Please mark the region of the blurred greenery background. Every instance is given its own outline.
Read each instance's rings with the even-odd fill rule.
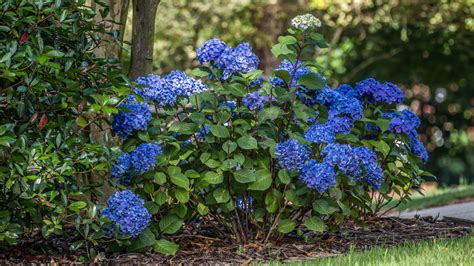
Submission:
[[[261,65],[267,72],[280,63],[271,55],[270,48],[278,36],[284,33],[290,19],[298,14],[312,13],[323,21],[321,31],[331,45],[330,49],[319,51],[315,55],[326,68],[324,75],[333,87],[341,83],[354,83],[367,77],[373,77],[379,80],[394,82],[404,89],[408,106],[422,118],[423,126],[420,133],[430,155],[427,169],[436,175],[442,185],[473,183],[474,176],[474,0],[269,0],[162,0],[158,8],[156,19],[154,67],[156,73],[163,74],[175,69],[188,69],[196,65],[195,50],[207,39],[217,37],[232,46],[247,40],[261,59]],[[125,40],[131,40],[131,23],[126,23]],[[127,63],[129,56],[125,50],[123,57]],[[129,21],[132,15],[130,10]]]

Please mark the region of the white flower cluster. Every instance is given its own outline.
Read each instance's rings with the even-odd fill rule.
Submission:
[[[296,17],[291,20],[291,26],[294,28],[304,30],[313,29],[319,27],[321,27],[322,24],[320,20],[311,14],[303,14],[305,15],[300,15]]]

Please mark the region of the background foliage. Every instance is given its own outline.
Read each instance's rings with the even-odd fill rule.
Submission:
[[[320,55],[321,62],[326,62],[328,82],[333,85],[337,82],[354,82],[370,75],[380,80],[389,80],[404,87],[411,108],[422,117],[424,141],[431,153],[428,169],[436,175],[443,184],[450,184],[473,180],[474,170],[471,166],[474,161],[474,100],[472,86],[474,79],[474,55],[472,51],[474,39],[474,0],[387,1],[365,0],[361,1],[341,0],[292,0],[232,1],[212,0],[208,1],[182,0],[177,1],[165,0],[160,3],[157,14],[155,44],[155,68],[158,73],[166,73],[173,69],[187,69],[197,64],[194,51],[206,40],[217,36],[232,45],[247,39],[261,59],[262,68],[268,71],[279,64],[269,52],[271,45],[286,28],[289,19],[298,14],[310,12],[322,19],[323,25],[321,30],[332,47]],[[129,39],[129,27],[124,39]]]

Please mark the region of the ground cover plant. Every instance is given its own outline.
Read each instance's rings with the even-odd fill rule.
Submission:
[[[115,225],[117,241],[112,244],[114,250],[144,251],[152,248],[157,252],[174,255],[179,246],[169,239],[187,224],[214,224],[221,238],[242,244],[253,242],[265,243],[278,240],[288,234],[302,236],[337,228],[339,223],[347,218],[361,220],[379,213],[392,199],[392,192],[403,198],[409,196],[411,188],[421,182],[424,175],[431,175],[418,167],[429,158],[426,151],[418,139],[416,130],[420,123],[416,115],[402,106],[404,97],[402,90],[394,84],[369,78],[353,85],[346,84],[330,89],[321,73],[323,69],[311,56],[315,49],[323,49],[329,46],[318,32],[321,22],[310,14],[296,17],[291,22],[287,35],[279,37],[271,52],[282,61],[267,77],[259,68],[259,60],[247,42],[231,48],[217,38],[204,43],[196,52],[200,66],[192,72],[193,77],[179,70],[162,76],[152,74],[138,78],[136,89],[121,105],[122,109],[113,119],[112,129],[123,139],[122,153],[118,155],[112,170],[112,180],[122,190],[111,197],[103,213]]]

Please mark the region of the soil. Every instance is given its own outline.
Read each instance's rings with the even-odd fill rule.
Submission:
[[[343,223],[338,231],[329,231],[322,234],[314,234],[308,233],[304,239],[296,235],[287,237],[278,242],[264,245],[258,242],[251,243],[241,246],[222,239],[212,227],[196,230],[196,228],[185,228],[181,234],[176,235],[171,238],[180,244],[181,248],[175,256],[165,256],[151,252],[142,254],[131,253],[115,254],[108,254],[106,258],[97,257],[96,262],[111,264],[206,264],[224,263],[229,264],[248,264],[252,262],[273,260],[284,261],[309,260],[318,257],[336,256],[343,254],[352,248],[359,250],[371,248],[377,246],[392,246],[414,241],[423,241],[436,238],[457,238],[470,235],[474,222],[460,219],[446,217],[442,220],[437,220],[430,217],[411,219],[385,217],[368,221],[362,226],[349,221]],[[67,238],[61,239],[59,238],[33,241],[31,237],[27,240],[21,241],[18,245],[8,250],[0,250],[0,264],[36,263],[60,264],[77,262],[78,256],[67,252],[69,244]],[[192,234],[198,230],[199,234]]]

